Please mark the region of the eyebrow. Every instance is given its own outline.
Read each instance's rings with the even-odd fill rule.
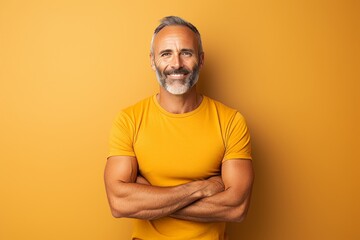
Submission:
[[[184,48],[179,51],[181,52],[189,52],[194,53],[194,50],[192,49],[186,48]],[[174,51],[170,49],[166,49],[161,51],[160,50],[159,55],[160,55],[164,53],[170,53]]]
[[[159,55],[160,55],[164,53],[170,53],[173,51],[169,49],[166,49],[161,51],[160,50]]]
[[[183,48],[183,50],[182,48],[180,52],[189,52],[194,53],[194,50],[192,49]]]

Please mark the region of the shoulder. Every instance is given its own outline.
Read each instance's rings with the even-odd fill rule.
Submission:
[[[153,102],[153,100],[154,96],[152,96],[145,98],[138,102],[133,105],[127,107],[120,111],[124,113],[125,113],[129,115],[138,113],[144,111],[149,108],[149,107]]]
[[[153,104],[153,100],[154,96],[151,96],[141,100],[133,105],[127,107],[121,110],[116,114],[115,118],[115,122],[125,122],[130,125],[135,126],[137,122],[141,122],[142,117],[149,111],[151,104]]]
[[[204,96],[204,98],[208,103],[209,107],[215,109],[220,118],[225,119],[229,121],[235,118],[239,118],[243,119],[243,117],[241,113],[237,110],[226,105],[218,101],[206,96]]]
[[[141,100],[138,102],[119,111],[117,116],[124,116],[124,115],[128,117],[133,118],[143,114],[143,112],[148,110],[151,104],[153,104],[153,100],[154,96],[151,96]]]

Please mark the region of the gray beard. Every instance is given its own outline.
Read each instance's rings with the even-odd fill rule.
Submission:
[[[160,72],[160,71],[156,66],[156,76],[158,81],[160,85],[170,93],[176,95],[181,95],[187,92],[198,82],[199,76],[199,67],[195,66],[193,70],[188,77],[184,80],[172,80],[171,82],[168,80],[166,75]]]

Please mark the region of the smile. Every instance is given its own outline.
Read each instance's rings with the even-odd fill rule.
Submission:
[[[177,74],[173,73],[171,74],[168,75],[168,76],[173,79],[182,79],[186,77],[188,75],[186,74],[181,74],[175,73]]]

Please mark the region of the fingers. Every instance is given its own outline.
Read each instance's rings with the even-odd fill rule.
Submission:
[[[147,185],[151,185],[143,176],[139,175],[138,175],[136,179],[136,183],[141,184]]]

